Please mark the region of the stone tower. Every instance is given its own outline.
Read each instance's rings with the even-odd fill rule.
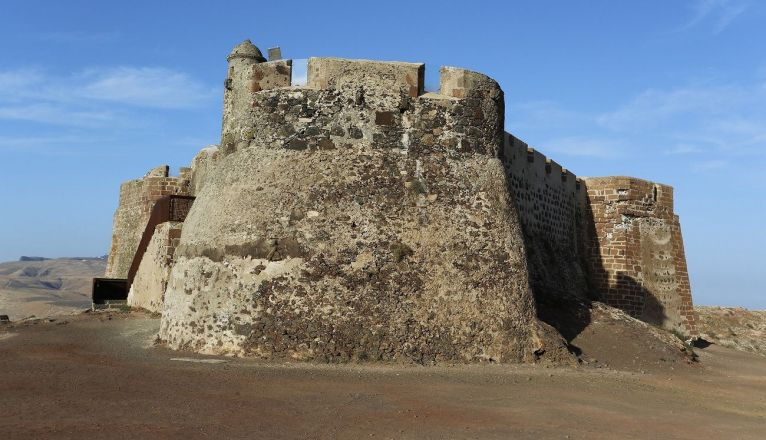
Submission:
[[[230,148],[237,138],[241,138],[242,124],[248,109],[251,98],[250,84],[253,73],[253,66],[266,61],[261,52],[248,38],[233,48],[227,57],[228,65],[228,71],[224,89],[224,102],[222,128],[222,138],[221,147]]]
[[[156,197],[185,190],[196,198],[179,237],[168,228],[156,232],[154,260],[143,257],[140,267],[164,276],[137,283],[133,304],[163,310],[159,336],[169,347],[206,353],[335,361],[408,359],[422,364],[443,361],[534,361],[541,357],[573,361],[562,336],[537,318],[574,298],[600,300],[645,321],[691,337],[697,334],[679,220],[673,209],[672,187],[629,177],[581,178],[504,130],[504,94],[497,82],[485,75],[460,68],[442,67],[439,92],[424,91],[425,64],[309,57],[306,83],[292,85],[292,59],[265,60],[260,50],[247,39],[229,53],[225,86],[221,146],[203,150],[183,177],[184,186],[173,185],[165,168],[123,186],[115,222],[109,275],[119,276],[118,268],[129,267]]]
[[[538,321],[530,288],[519,220],[499,157],[503,144],[503,92],[495,81],[482,74],[456,68],[441,68],[440,93],[423,93],[424,64],[326,58],[309,58],[307,86],[291,87],[289,59],[258,63],[255,57],[241,60],[230,57],[230,61],[253,63],[233,66],[224,117],[224,143],[219,161],[203,185],[185,222],[165,295],[160,337],[171,347],[210,353],[334,361],[409,359],[423,364],[447,360],[511,362],[533,361],[542,354],[569,360],[563,339]]]

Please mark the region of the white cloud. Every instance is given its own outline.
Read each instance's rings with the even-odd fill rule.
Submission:
[[[127,137],[134,138],[146,133],[156,133],[163,121],[172,120],[174,110],[204,109],[216,104],[216,90],[180,71],[161,67],[112,67],[97,69],[93,68],[74,73],[58,74],[38,68],[25,68],[0,70],[0,151],[28,154],[76,154],[83,151],[91,151],[106,144],[111,145]],[[97,138],[104,141],[97,146],[88,140]]]
[[[664,152],[667,155],[690,155],[700,153],[702,150],[698,146],[687,144],[681,144],[673,147]]]
[[[167,109],[184,109],[197,107],[216,96],[215,89],[202,83],[179,71],[160,67],[111,67],[113,68],[88,69],[82,72],[66,76],[51,74],[38,69],[23,69],[0,71],[0,102],[10,102],[23,100],[27,102],[52,102],[85,104],[102,101],[131,106]]]
[[[627,131],[644,130],[669,121],[672,117],[680,115],[721,115],[734,110],[753,98],[752,91],[737,85],[696,84],[668,90],[649,89],[641,93],[627,104],[613,111],[602,114],[598,118],[599,123],[610,129]]]
[[[551,121],[555,121],[558,126],[575,126],[587,121],[588,116],[581,113],[567,110],[562,108],[558,103],[548,100],[542,100],[519,103],[511,103],[506,105],[506,116],[511,121],[514,126],[519,125],[527,128],[536,127],[545,127],[550,125]]]
[[[708,161],[697,162],[692,164],[692,170],[699,172],[704,172],[716,170],[726,167],[728,164],[728,162],[724,160],[710,160]]]
[[[102,70],[92,70],[85,73],[81,78],[85,84],[81,86],[79,90],[74,90],[74,94],[85,99],[101,100],[144,107],[175,109],[194,108],[216,95],[212,88],[207,87],[183,73],[164,68],[136,67],[120,67]]]
[[[37,69],[21,69],[5,71],[0,71],[0,101],[4,100],[6,101],[11,100],[16,97],[23,96],[26,90],[35,89],[44,82],[44,77]]]
[[[36,104],[9,106],[0,106],[0,119],[18,120],[58,125],[90,127],[102,125],[114,121],[114,114],[107,110],[94,111],[82,110],[75,110],[60,105],[45,103],[34,103]]]
[[[738,155],[766,154],[766,109],[762,104],[766,99],[766,89],[761,82],[747,84],[695,84],[662,91],[652,90],[643,93],[627,104],[611,112],[605,113],[597,117],[597,122],[615,133],[633,134],[650,133],[657,134],[672,142],[678,153],[714,151]]]
[[[44,154],[73,154],[81,150],[83,146],[98,146],[108,143],[113,143],[114,139],[107,138],[90,134],[73,134],[68,134],[49,135],[39,136],[0,136],[0,153],[18,152]]]
[[[623,156],[625,147],[624,141],[617,139],[601,138],[603,139],[572,136],[574,137],[567,137],[555,138],[547,140],[541,150],[546,153],[560,154],[564,155],[603,158],[617,158]]]
[[[40,69],[28,68],[0,71],[0,120],[20,120],[54,125],[90,127],[108,124],[118,124],[132,115],[140,117],[139,109],[181,110],[198,108],[210,103],[216,95],[215,89],[204,84],[179,71],[158,67],[111,67],[113,68],[90,69],[70,75],[55,75]]]
[[[714,34],[718,34],[722,32],[727,28],[742,14],[749,8],[750,2],[746,0],[697,0],[692,4],[693,13],[692,17],[678,30],[683,31],[702,25],[708,25]]]
[[[515,110],[508,115],[509,127],[518,134],[535,133],[537,138],[526,138],[546,153],[572,157],[583,156],[606,159],[646,158],[653,155],[682,156],[691,159],[722,157],[745,157],[760,160],[766,156],[766,94],[766,83],[760,79],[747,82],[726,82],[716,81],[698,82],[665,89],[651,88],[609,111],[573,113],[554,103],[534,103],[512,106]],[[724,168],[724,161],[693,162],[684,159],[683,163],[697,171],[711,171]]]

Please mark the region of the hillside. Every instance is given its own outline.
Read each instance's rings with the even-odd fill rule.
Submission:
[[[47,259],[35,257],[23,257],[20,261],[0,263],[0,314],[8,314],[11,320],[16,320],[31,316],[43,317],[66,313],[89,307],[92,278],[102,276],[105,270],[106,260],[102,258],[69,258]]]
[[[695,310],[699,319],[699,329],[702,337],[712,343],[731,348],[766,355],[766,311],[749,310],[742,308],[733,308],[702,306],[696,306]]]

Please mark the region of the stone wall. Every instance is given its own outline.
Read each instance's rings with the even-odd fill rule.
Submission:
[[[408,359],[425,363],[447,360],[520,361],[547,355],[571,360],[556,333],[536,319],[536,300],[541,310],[556,310],[557,299],[571,295],[602,300],[644,320],[691,336],[697,333],[678,217],[673,212],[672,187],[624,177],[581,179],[503,130],[504,96],[496,82],[482,74],[452,67],[442,67],[439,93],[423,93],[424,64],[324,58],[309,58],[306,87],[291,86],[291,60],[267,61],[248,40],[231,51],[225,88],[221,146],[204,148],[177,179],[167,177],[166,166],[122,187],[107,275],[117,276],[127,271],[153,202],[166,193],[196,195],[171,265],[160,335],[170,346],[212,353],[329,360],[370,359]],[[146,257],[145,293],[134,291],[131,301],[158,309],[158,296],[167,276],[167,256],[158,248]]]
[[[673,210],[673,192],[671,187],[630,177],[585,178],[589,203],[593,220],[591,230],[585,232],[589,238],[589,266],[592,285],[604,302],[624,310],[634,317],[688,335],[696,335],[694,314],[679,221]]]
[[[121,185],[118,207],[114,215],[112,238],[105,277],[110,278],[126,278],[148,220],[150,214],[155,202],[160,198],[167,195],[188,195],[189,189],[188,173],[183,177],[168,177],[168,167],[164,165],[152,170],[142,178],[126,182]]]
[[[334,361],[407,359],[426,364],[442,360],[511,362],[534,359],[543,355],[571,359],[556,333],[538,321],[529,287],[523,238],[499,154],[503,146],[503,94],[496,82],[481,74],[454,68],[442,68],[442,93],[421,95],[423,65],[312,58],[309,62],[309,87],[261,90],[227,98],[229,107],[238,109],[234,133],[200,191],[186,221],[166,293],[160,336],[170,347],[191,349],[202,352]],[[224,127],[232,127],[231,114],[224,113]]]
[[[390,99],[398,99],[399,96],[416,97],[423,94],[424,72],[425,65],[421,63],[391,62],[382,62],[333,58],[310,58],[308,63],[307,80],[307,87],[315,89],[338,89],[374,91],[385,90],[385,93],[369,93],[373,105],[381,104]],[[364,66],[360,71],[359,66]]]
[[[574,174],[506,132],[502,159],[508,176],[508,184],[514,196],[524,235],[532,288],[538,301],[569,294],[584,297],[588,296],[587,274],[584,269],[585,253],[582,231],[587,220],[584,216],[586,199],[585,188]]]
[[[506,134],[503,161],[519,215],[524,234],[531,285],[537,301],[554,301],[562,295],[574,295],[586,298],[599,299],[640,319],[689,336],[697,335],[679,219],[673,212],[673,187],[628,177],[610,177],[581,179],[510,134]]]
[[[147,249],[142,259],[128,296],[128,304],[133,307],[139,307],[154,312],[161,312],[164,304],[164,295],[172,266],[174,253],[179,243],[183,224],[182,222],[165,222],[157,226]]]

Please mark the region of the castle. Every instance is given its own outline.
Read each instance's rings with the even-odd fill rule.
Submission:
[[[407,359],[426,364],[443,360],[515,362],[568,353],[560,334],[537,318],[537,304],[566,297],[600,301],[647,322],[692,338],[696,331],[679,218],[673,212],[673,188],[632,177],[580,178],[504,130],[504,93],[496,82],[483,74],[452,67],[441,67],[439,93],[424,92],[424,64],[310,57],[306,85],[291,85],[293,63],[274,54],[268,62],[249,40],[235,47],[227,59],[221,145],[203,149],[177,177],[169,177],[167,166],[154,169],[143,178],[122,184],[106,277],[130,279],[129,304],[163,313],[159,337],[171,347],[207,353],[335,361]]]

